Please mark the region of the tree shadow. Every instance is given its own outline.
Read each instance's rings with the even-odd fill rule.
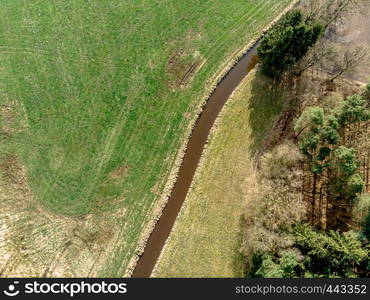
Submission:
[[[245,223],[244,217],[242,214],[239,218],[239,226],[240,230],[238,233],[237,241],[235,244],[234,254],[232,258],[232,265],[234,277],[245,277],[245,259],[243,253],[242,244],[243,246],[243,231]]]
[[[286,89],[279,81],[268,78],[259,71],[258,70],[251,80],[250,88],[250,92],[248,104],[249,114],[249,124],[251,131],[250,143],[249,150],[252,155],[256,155],[260,150],[263,145],[264,140],[267,136],[273,127],[275,122],[283,110],[285,101],[287,97]]]

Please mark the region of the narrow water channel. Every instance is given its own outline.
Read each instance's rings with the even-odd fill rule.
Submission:
[[[179,170],[178,177],[170,196],[161,216],[149,238],[143,253],[140,257],[132,276],[136,278],[145,278],[150,276],[167,239],[170,233],[187,194],[192,181],[209,134],[212,127],[222,108],[231,94],[246,75],[253,69],[257,62],[257,49],[258,43],[256,43],[230,70],[219,83],[208,100],[203,111],[200,115],[191,134],[181,166]]]

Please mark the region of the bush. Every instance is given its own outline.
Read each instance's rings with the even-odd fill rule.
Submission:
[[[260,172],[265,179],[281,178],[288,175],[296,166],[299,161],[303,159],[303,157],[297,149],[297,148],[294,144],[290,142],[286,142],[286,143],[276,146],[272,151],[265,154],[262,158],[260,164],[261,165]]]
[[[290,278],[296,276],[296,271],[294,270],[298,267],[301,268],[301,264],[298,260],[298,256],[296,252],[292,250],[288,250],[283,252],[281,256],[277,258],[269,254],[263,255],[260,262],[260,266],[254,275],[258,277],[269,278]]]
[[[253,264],[252,259],[255,255],[262,255],[266,253],[274,253],[279,251],[292,245],[294,241],[291,234],[293,224],[302,221],[306,213],[306,207],[301,192],[301,172],[296,166],[301,158],[298,148],[290,143],[286,143],[277,147],[269,153],[265,154],[261,159],[261,165],[258,175],[251,176],[249,179],[245,216],[245,227],[243,249],[244,254],[247,260],[247,268],[251,268]]]

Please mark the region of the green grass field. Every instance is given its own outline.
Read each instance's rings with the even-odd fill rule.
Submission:
[[[154,273],[154,277],[243,277],[243,265],[240,253],[242,232],[242,217],[246,201],[247,179],[253,171],[254,156],[261,146],[263,140],[268,132],[272,127],[283,106],[283,93],[271,90],[271,81],[253,71],[243,81],[227,104],[217,122],[217,127],[214,129],[205,154],[202,158],[201,166],[197,171],[196,178],[183,206],[178,219],[161,256]]]
[[[2,0],[0,4],[0,93],[2,108],[2,136],[0,149],[2,172],[0,225],[7,229],[0,248],[11,256],[11,265],[6,258],[0,267],[4,276],[17,275],[122,276],[134,254],[140,236],[152,215],[153,210],[162,193],[175,158],[209,84],[208,80],[224,67],[245,43],[258,35],[262,28],[276,16],[291,0],[228,1],[172,0],[159,1],[147,0],[74,0],[58,1],[36,0]],[[25,180],[13,181],[18,176]]]

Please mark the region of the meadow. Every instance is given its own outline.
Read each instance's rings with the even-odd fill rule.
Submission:
[[[189,125],[196,117],[208,88],[215,80],[218,72],[226,66],[240,49],[259,34],[262,28],[289,4],[289,0],[228,1],[172,0],[161,1],[145,0],[84,0],[46,1],[2,0],[0,6],[0,102],[1,106],[0,183],[1,210],[0,217],[1,234],[0,245],[2,261],[0,265],[1,276],[123,276],[137,249],[138,243],[162,195],[179,151],[191,129]]]

